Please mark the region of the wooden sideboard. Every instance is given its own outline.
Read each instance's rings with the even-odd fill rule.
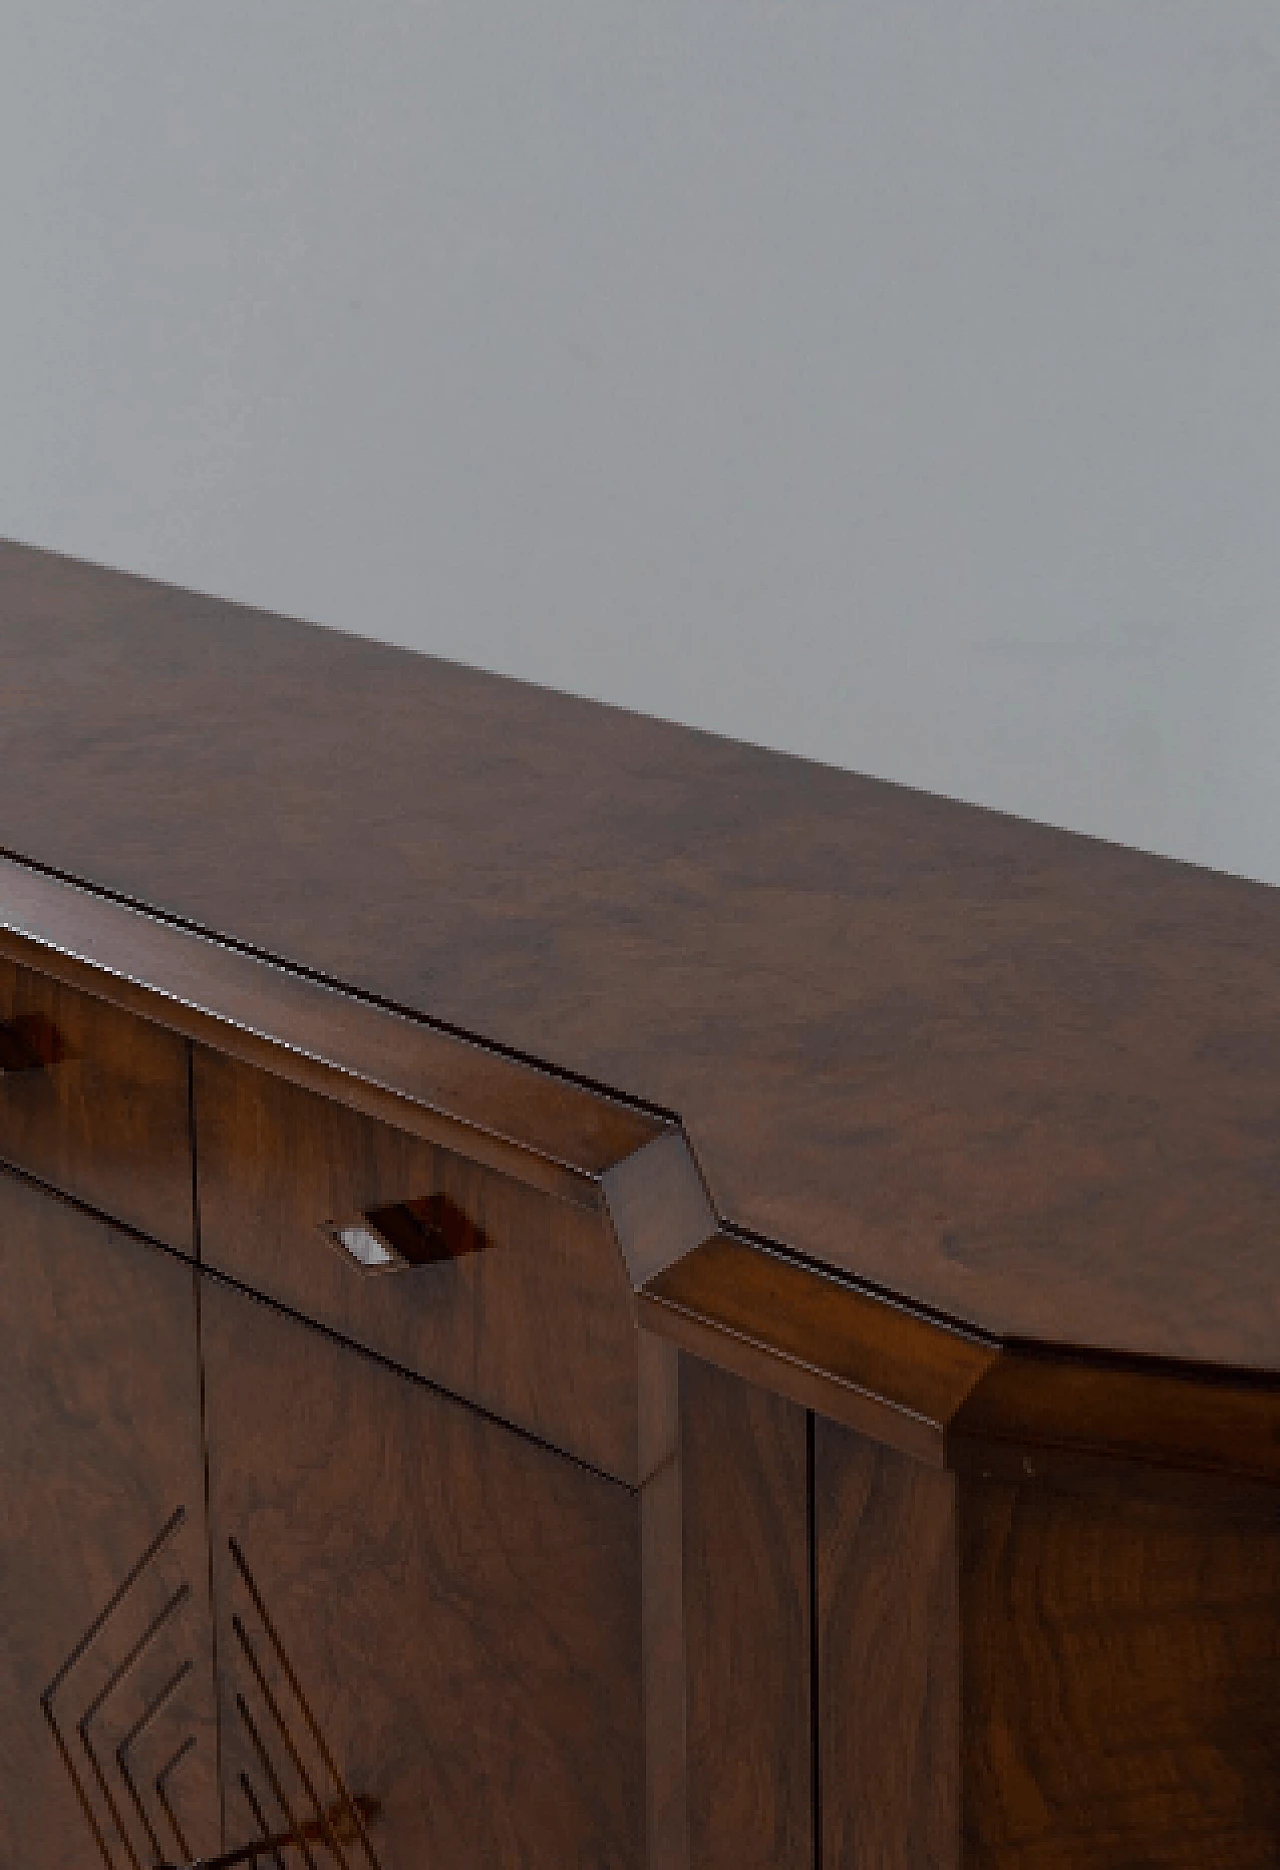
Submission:
[[[1280,1858],[1280,892],[481,674],[16,545],[0,551],[0,1865],[140,1870],[207,1859],[376,1870],[1146,1870],[1258,1870]]]

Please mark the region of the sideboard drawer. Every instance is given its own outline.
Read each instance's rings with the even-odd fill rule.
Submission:
[[[195,1122],[201,1263],[630,1484],[638,1480],[638,1347],[625,1268],[599,1213],[550,1196],[457,1153],[199,1046],[195,1053]]]
[[[190,1147],[188,1046],[181,1037],[20,965],[0,959],[0,1159],[183,1253],[192,1252],[192,1180]]]

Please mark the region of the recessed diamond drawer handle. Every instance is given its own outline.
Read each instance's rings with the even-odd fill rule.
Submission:
[[[438,1194],[405,1200],[369,1209],[351,1220],[323,1225],[323,1234],[365,1272],[401,1271],[460,1258],[483,1250],[490,1244],[482,1230],[448,1196]]]
[[[46,1016],[40,1013],[17,1015],[6,1021],[0,1019],[0,1077],[41,1070],[58,1063],[66,1057],[66,1049],[59,1031]]]

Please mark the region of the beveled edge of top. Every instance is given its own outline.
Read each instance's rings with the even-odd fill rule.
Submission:
[[[676,1117],[453,1031],[420,1015],[384,1004],[7,853],[0,853],[0,956],[40,971],[191,1039],[442,1145],[556,1198],[605,1212],[633,1286],[714,1232],[718,1222],[684,1130]]]
[[[0,852],[0,954],[251,1065],[466,1155],[545,1193],[602,1212],[626,1269],[641,1325],[678,1346],[925,1463],[948,1467],[1007,1465],[1029,1475],[1082,1459],[1280,1484],[1280,1376],[1043,1344],[1012,1343],[812,1262],[782,1243],[749,1237],[717,1215],[680,1117],[386,1004],[11,854]]]

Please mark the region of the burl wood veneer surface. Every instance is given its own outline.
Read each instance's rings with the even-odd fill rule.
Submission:
[[[1099,1474],[1071,1490],[1041,1479],[986,1479],[974,1474],[958,1485],[965,1870],[1138,1870],[1272,1870],[1280,1860],[1280,1763],[1276,1730],[1280,1688],[1280,1532],[1271,1493],[1195,1499]]]
[[[0,846],[681,1114],[721,1212],[730,1221],[1001,1334],[1280,1368],[1280,1303],[1273,1263],[1280,1195],[1280,892],[14,546],[0,546]]]

